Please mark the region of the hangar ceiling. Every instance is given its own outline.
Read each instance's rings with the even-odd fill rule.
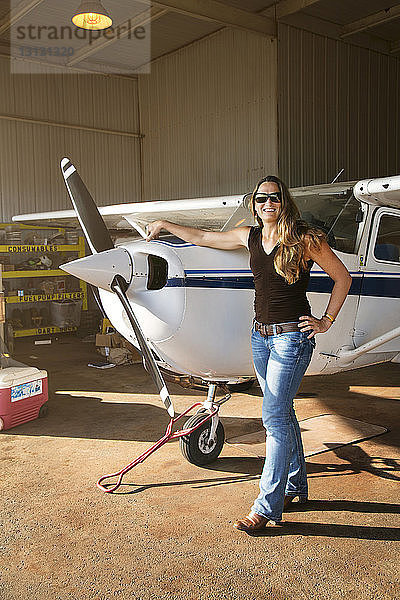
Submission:
[[[346,0],[181,0],[158,0],[154,2],[143,0],[104,0],[104,5],[113,18],[115,28],[120,28],[120,33],[111,38],[102,37],[96,40],[80,39],[74,36],[68,40],[69,56],[52,55],[48,50],[49,42],[44,41],[46,28],[74,27],[71,23],[72,10],[80,1],[66,2],[62,0],[13,0],[0,3],[0,54],[12,56],[13,61],[27,64],[56,65],[71,71],[114,73],[130,77],[147,70],[152,62],[214,33],[225,27],[239,28],[262,36],[275,37],[279,32],[279,22],[392,55],[400,56],[400,4],[393,0],[367,0],[350,2]],[[149,29],[149,24],[151,29],[147,55],[135,53],[131,42],[132,32],[141,27]]]

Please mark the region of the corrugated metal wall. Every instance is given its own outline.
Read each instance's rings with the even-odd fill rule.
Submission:
[[[398,173],[400,168],[400,60],[288,26],[280,25],[278,42],[255,34],[226,29],[153,63],[150,75],[141,74],[139,83],[122,78],[82,75],[53,75],[48,67],[37,67],[38,75],[10,75],[8,62],[0,58],[0,114],[114,130],[144,133],[142,157],[138,138],[0,119],[0,203],[1,218],[4,222],[17,213],[56,210],[70,206],[59,170],[59,160],[66,154],[74,160],[98,205],[133,201],[241,193],[250,189],[261,175],[278,170],[278,137],[279,141],[279,173],[292,186],[329,182],[341,167],[345,167],[345,180]]]
[[[261,175],[277,169],[276,42],[264,37],[236,30],[224,30],[152,64],[151,75],[140,76],[140,97],[142,129],[146,136],[143,141],[143,168],[144,198],[149,199],[165,199],[243,193],[252,187]]]
[[[360,179],[366,177],[382,176],[400,173],[400,59],[384,55],[281,24],[279,30],[278,72],[279,106],[279,170],[282,177],[292,186],[330,182],[341,167],[345,168],[342,180]]]
[[[60,128],[44,124],[35,124],[0,118],[1,151],[0,170],[1,212],[0,219],[6,223],[14,214],[71,208],[59,167],[60,158],[68,155],[78,167],[85,182],[99,205],[140,200],[140,142],[138,138],[82,130]],[[35,67],[37,75],[10,75],[8,60],[0,59],[0,115],[9,115],[110,130],[138,132],[139,126],[137,92],[137,81],[113,77],[109,78],[99,76],[56,74],[47,67]]]

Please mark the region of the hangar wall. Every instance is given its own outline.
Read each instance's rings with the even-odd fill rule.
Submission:
[[[154,62],[151,67],[151,74],[139,77],[142,130],[145,135],[143,142],[143,182],[145,199],[166,199],[243,193],[252,188],[257,180],[267,171],[277,171],[276,41],[243,31],[225,29],[171,55]]]
[[[142,200],[244,193],[266,172],[278,172],[292,186],[329,182],[340,168],[345,167],[344,180],[398,173],[400,161],[400,60],[290,26],[279,25],[279,41],[243,31],[225,29],[152,63],[151,74],[140,75],[139,80],[91,75],[56,74],[48,67],[36,65],[37,75],[10,75],[8,61],[0,57],[0,152],[0,219],[7,222],[13,214],[70,208],[70,204],[59,171],[59,161],[66,153],[74,160],[97,203],[101,205]],[[60,128],[44,121],[76,125],[77,129]],[[115,130],[130,133],[130,137],[115,134]],[[86,131],[83,127],[96,128],[103,131]],[[138,133],[146,134],[142,141],[134,135]],[[40,122],[17,121],[14,117]]]
[[[14,214],[70,208],[70,204],[59,168],[60,159],[67,154],[78,167],[85,182],[99,205],[141,200],[140,164],[140,140],[136,137],[117,135],[113,133],[83,130],[82,127],[138,133],[139,127],[137,92],[137,81],[114,77],[61,74],[50,68],[41,66],[32,66],[38,74],[28,75],[10,75],[8,60],[0,59],[0,134],[1,138],[0,183],[0,220],[7,223]],[[47,124],[41,121],[72,124],[79,128],[69,129]],[[15,116],[42,122],[16,121]]]
[[[285,25],[280,25],[278,49],[279,129],[279,172],[291,187],[330,182],[341,168],[346,168],[341,181],[397,174],[400,167],[400,59]]]

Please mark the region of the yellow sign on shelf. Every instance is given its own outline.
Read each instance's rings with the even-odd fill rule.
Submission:
[[[20,337],[40,335],[68,332],[72,332],[77,330],[78,328],[75,326],[64,327],[64,328],[53,326],[49,326],[45,327],[41,327],[32,329],[17,329],[13,331],[13,337]]]
[[[13,278],[39,277],[37,276],[44,277],[66,275],[65,271],[58,269],[49,270],[26,270],[16,271],[18,270],[10,271],[3,271],[3,279]]]
[[[18,296],[12,296],[6,297],[6,304],[20,304],[38,302],[42,302],[68,299],[75,300],[84,299],[84,291],[77,291],[75,292],[64,292],[49,294],[28,295]]]
[[[0,252],[9,253],[42,253],[51,252],[70,251],[74,251],[78,252],[80,249],[80,245],[47,245],[43,244],[35,245],[25,245],[15,244],[13,245],[0,245]]]

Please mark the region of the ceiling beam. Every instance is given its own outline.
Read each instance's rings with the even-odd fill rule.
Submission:
[[[44,1],[42,0],[22,0],[18,5],[7,13],[0,22],[0,36],[7,32],[12,26],[35,8]]]
[[[168,9],[151,6],[150,10],[146,10],[131,18],[117,26],[116,26],[111,29],[118,34],[111,37],[103,36],[85,46],[75,53],[73,57],[66,63],[66,66],[72,66],[82,61],[91,55],[123,38],[128,36],[130,32],[134,31],[136,28],[141,27],[159,18],[170,11]]]
[[[138,76],[136,74],[130,75],[119,73],[110,73],[98,70],[90,69],[87,65],[85,68],[73,67],[69,67],[41,60],[26,58],[21,58],[16,56],[10,55],[8,44],[7,47],[3,46],[0,41],[0,60],[2,59],[7,60],[10,64],[10,70],[11,74],[25,74],[27,73],[37,75],[37,74],[47,76],[53,74],[50,72],[45,72],[32,69],[31,71],[27,65],[27,69],[19,70],[17,66],[14,70],[13,63],[26,63],[41,67],[47,67],[52,70],[58,71],[62,74],[68,73],[75,74],[82,74],[121,79],[133,81],[137,81]]]
[[[342,38],[346,37],[365,30],[382,24],[398,18],[400,18],[400,4],[390,7],[348,24],[343,27],[341,35]]]
[[[314,4],[315,4],[321,0],[280,0],[273,5],[261,11],[260,15],[261,14],[271,18],[275,18],[278,20],[284,17],[297,12]]]
[[[276,37],[276,26],[273,20],[269,19],[262,15],[253,13],[224,4],[215,0],[157,0],[151,4],[170,9],[172,11],[190,16],[199,19],[219,23],[225,26],[237,28],[261,34],[272,37]]]

